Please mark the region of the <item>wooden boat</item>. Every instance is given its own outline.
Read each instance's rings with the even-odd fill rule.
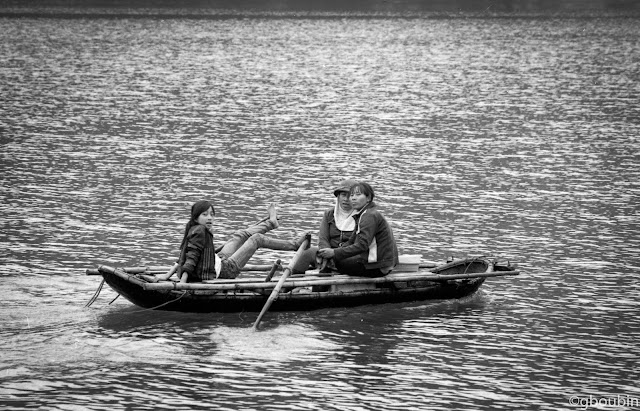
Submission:
[[[369,304],[378,304],[408,302],[436,299],[453,299],[465,297],[477,291],[488,277],[493,277],[520,274],[512,266],[499,264],[487,258],[470,258],[452,261],[438,266],[416,264],[415,271],[402,271],[397,270],[383,277],[370,278],[337,274],[322,274],[317,271],[309,271],[302,275],[285,276],[281,290],[270,307],[271,311],[290,311],[311,310],[330,307],[348,307]],[[154,274],[166,272],[166,268],[156,267],[118,268],[102,265],[96,270],[87,270],[88,275],[100,274],[111,288],[133,303],[143,308],[190,312],[259,312],[280,280],[278,275],[273,276],[276,264],[265,278],[265,272],[250,271],[233,280],[222,279],[197,283],[182,283],[174,281],[157,281]]]

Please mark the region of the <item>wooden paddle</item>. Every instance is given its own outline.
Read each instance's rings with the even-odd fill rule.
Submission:
[[[310,243],[310,235],[307,236],[298,249],[292,260],[290,261],[288,265],[284,270],[278,282],[274,288],[263,308],[256,320],[253,326],[253,330],[258,330],[258,326],[261,320],[264,315],[268,310],[273,302],[277,299],[279,292],[286,280],[293,270],[293,268],[296,264],[305,250],[309,247]]]
[[[279,258],[272,266],[264,281],[267,282],[271,281],[271,280],[273,276],[277,270],[281,263],[281,261]]]

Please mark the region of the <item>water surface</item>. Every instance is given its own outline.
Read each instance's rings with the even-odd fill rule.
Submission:
[[[639,396],[638,241],[639,28],[636,17],[553,17],[549,17],[329,18],[107,18],[2,17],[1,22],[0,191],[0,274],[2,278],[0,401],[6,409],[36,408],[329,409],[575,409],[569,398]],[[523,276],[488,280],[477,294],[461,300],[268,314],[260,333],[250,331],[255,314],[191,314],[143,311],[106,290],[91,308],[83,308],[100,282],[83,270],[102,264],[121,266],[169,265],[175,258],[190,205],[203,197],[215,202],[219,242],[240,226],[263,218],[268,202],[278,202],[283,226],[273,234],[286,238],[316,229],[324,209],[332,205],[332,184],[348,176],[372,182],[381,209],[393,224],[401,253],[422,255],[425,260],[484,255],[519,264]],[[260,250],[251,263],[269,263],[289,256]]]

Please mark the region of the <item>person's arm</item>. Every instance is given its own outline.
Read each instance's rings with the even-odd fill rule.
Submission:
[[[335,249],[334,252],[334,257],[336,260],[340,260],[357,255],[368,250],[370,245],[375,237],[377,230],[377,220],[372,212],[361,215],[358,225],[359,225],[359,232],[354,231],[349,241],[349,245]]]
[[[319,231],[318,236],[318,248],[321,249],[326,248],[330,248],[330,233],[329,222],[330,218],[331,210],[326,210],[323,215],[323,218],[321,222]]]
[[[181,281],[185,282],[187,277],[184,275],[192,276],[200,259],[203,250],[204,250],[206,238],[206,227],[199,225],[190,231],[187,242],[185,257],[185,261],[182,265],[183,273]]]

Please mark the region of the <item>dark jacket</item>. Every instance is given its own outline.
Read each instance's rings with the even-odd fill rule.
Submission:
[[[182,266],[183,271],[188,273],[188,282],[194,282],[216,279],[215,264],[215,258],[217,258],[213,241],[213,236],[204,225],[196,225],[189,230],[187,241],[186,249],[179,262]]]
[[[334,258],[338,261],[354,256],[359,255],[362,262],[367,270],[379,268],[391,268],[398,264],[398,252],[392,230],[390,226],[382,214],[378,211],[375,203],[372,202],[360,212],[353,217],[356,219],[356,228],[345,246],[335,249]],[[375,237],[377,245],[377,261],[368,263],[369,247]]]
[[[335,208],[332,208],[325,211],[320,227],[318,236],[319,240],[318,245],[319,249],[328,248],[338,248],[341,243],[347,242],[354,231],[341,231],[336,225],[334,216],[335,212]]]

